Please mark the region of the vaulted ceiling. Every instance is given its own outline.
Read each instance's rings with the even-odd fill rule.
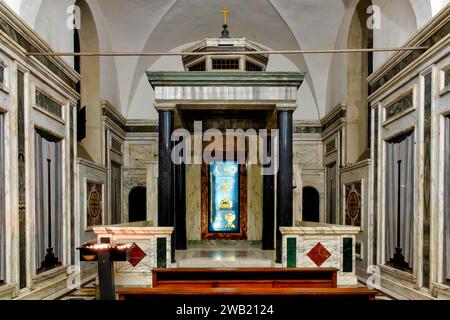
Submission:
[[[86,0],[95,20],[100,50],[105,51],[166,51],[177,50],[198,40],[219,35],[222,20],[220,11],[223,6],[229,7],[231,12],[229,19],[231,36],[244,37],[273,49],[345,48],[351,19],[359,0],[247,0],[243,1],[221,0]],[[144,76],[146,70],[183,70],[179,58],[118,57],[114,58],[102,58],[101,65],[102,72],[101,79],[102,95],[120,109],[124,115],[133,118],[146,118],[156,116],[151,107],[152,92]],[[300,55],[288,57],[273,56],[268,70],[306,71],[308,76],[300,92],[301,97],[300,106],[305,105],[299,117],[306,120],[316,120],[324,115],[326,111],[345,98],[345,84],[335,83],[334,79],[344,75],[335,75],[342,61],[333,55]],[[382,15],[382,27],[389,28],[389,32],[375,31],[375,46],[400,46],[423,25],[449,0],[372,0],[373,4],[380,7]],[[75,0],[4,0],[57,51],[73,51],[73,32],[65,27]],[[375,58],[375,67],[379,66],[388,55],[378,54]]]

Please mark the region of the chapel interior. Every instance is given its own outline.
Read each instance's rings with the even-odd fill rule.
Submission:
[[[271,287],[290,286],[297,268],[307,270],[295,280],[302,287],[316,277],[314,286],[350,290],[376,288],[377,299],[450,299],[450,0],[236,0],[0,0],[0,300],[40,300],[97,299],[103,289],[100,250],[127,250],[127,258],[117,253],[112,269],[114,288],[124,297],[133,296],[135,288],[146,288],[145,295],[173,280],[191,285],[205,280],[191,270],[209,268],[205,276],[213,278],[217,268],[223,268],[244,287],[264,273],[274,276],[265,283]]]

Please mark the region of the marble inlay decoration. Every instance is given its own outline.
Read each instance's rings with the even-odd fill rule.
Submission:
[[[386,107],[386,120],[388,120],[398,115],[403,113],[408,110],[413,108],[414,106],[413,97],[413,93],[412,91]]]
[[[0,63],[0,85],[4,85],[5,83],[4,84],[5,80],[5,67],[1,64],[1,60]]]
[[[143,258],[147,256],[147,254],[136,244],[134,244],[131,249],[130,252],[129,256],[132,257],[127,261],[134,267],[135,267],[141,262]]]
[[[43,93],[36,89],[35,93],[36,105],[56,116],[60,118],[62,117],[62,106],[57,102]]]
[[[357,226],[361,227],[361,182],[354,182],[356,183],[345,184],[345,225]]]
[[[13,41],[30,53],[41,52],[35,46],[18,31],[11,25],[2,17],[0,15],[0,32],[4,33]],[[47,57],[45,56],[37,56],[33,57],[40,62],[59,78],[73,89],[76,90],[76,82],[72,80],[69,76]]]
[[[424,54],[428,50],[414,50],[402,60],[396,64],[390,69],[385,72],[381,78],[370,84],[371,92],[375,92],[379,89],[386,83],[393,78],[403,70]],[[420,46],[425,46],[431,48],[445,37],[450,33],[450,20],[442,26],[442,27],[421,43],[416,44]]]
[[[156,126],[127,126],[125,127],[125,131],[128,133],[157,133],[159,129],[158,126],[154,125]]]
[[[26,268],[27,264],[26,259],[26,191],[25,168],[25,103],[24,99],[25,89],[24,73],[18,70],[17,75],[17,94],[18,100],[17,104],[18,110],[18,155],[18,191],[19,195],[18,199],[19,215],[19,243],[20,277],[20,288],[26,287],[26,278],[27,280]],[[1,26],[1,19],[0,24]]]
[[[431,205],[431,132],[432,110],[432,75],[431,73],[425,76],[424,99],[424,174],[423,179],[424,183],[423,188],[423,199],[424,203],[423,218],[423,286],[428,288],[430,279],[429,275],[430,271],[430,227]]]
[[[312,134],[320,134],[322,131],[322,127],[320,126],[294,126],[293,129],[293,133],[297,133]]]
[[[322,127],[322,131],[325,131],[338,121],[343,118],[345,118],[346,114],[345,110],[340,110],[340,111],[325,123],[324,123]]]
[[[319,241],[307,254],[307,255],[319,268],[331,255],[331,254]]]
[[[444,86],[445,88],[450,86],[450,68],[448,68],[448,69],[444,71]]]
[[[335,139],[326,144],[326,154],[328,154],[336,150],[336,141]]]
[[[122,144],[117,140],[113,138],[112,137],[111,145],[111,149],[116,152],[120,154],[122,154]]]
[[[4,114],[0,112],[0,285],[5,282],[6,270],[6,223],[5,200],[5,144],[4,137],[5,139],[4,124]]]
[[[90,227],[98,225],[102,225],[103,207],[103,184],[101,183],[92,182],[88,181],[87,184],[87,217],[86,219],[87,227]]]
[[[167,266],[167,239],[165,238],[157,238],[157,249],[156,247],[157,255],[157,268],[166,268]]]
[[[343,238],[343,272],[352,272],[353,270],[353,239],[351,238]]]
[[[375,183],[373,185],[373,226],[373,230],[377,230],[378,220],[378,182],[379,184],[378,177],[378,165],[379,161],[378,157],[379,133],[379,109],[374,107],[373,112],[374,113],[373,120],[374,127],[373,132],[374,132],[373,143],[373,155],[374,153],[373,162],[373,175]],[[373,232],[373,261],[376,262],[377,260],[377,247],[376,249],[377,241],[377,232]]]
[[[287,251],[287,267],[290,268],[296,268],[297,266],[297,238],[292,238],[292,237],[286,239]]]

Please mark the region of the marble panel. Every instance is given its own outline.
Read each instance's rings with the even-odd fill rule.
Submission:
[[[247,198],[248,202],[247,215],[247,240],[262,240],[262,197],[263,177],[261,174],[261,169],[259,165],[249,165],[247,170]]]
[[[155,88],[155,100],[172,100],[191,101],[195,100],[199,101],[206,100],[213,100],[218,101],[222,100],[249,101],[291,101],[295,102],[297,99],[297,87],[250,87],[252,86],[240,87],[236,86],[230,87],[212,87],[214,86],[202,87],[176,86],[169,86],[161,87],[159,86]]]
[[[186,218],[187,240],[201,240],[201,165],[186,165]]]

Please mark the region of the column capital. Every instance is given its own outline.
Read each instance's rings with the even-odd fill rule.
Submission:
[[[162,103],[156,102],[155,101],[154,106],[157,111],[173,111],[175,110],[177,105],[174,103]]]
[[[297,103],[279,103],[281,104],[276,104],[276,107],[277,111],[295,111],[297,109],[298,105]]]

